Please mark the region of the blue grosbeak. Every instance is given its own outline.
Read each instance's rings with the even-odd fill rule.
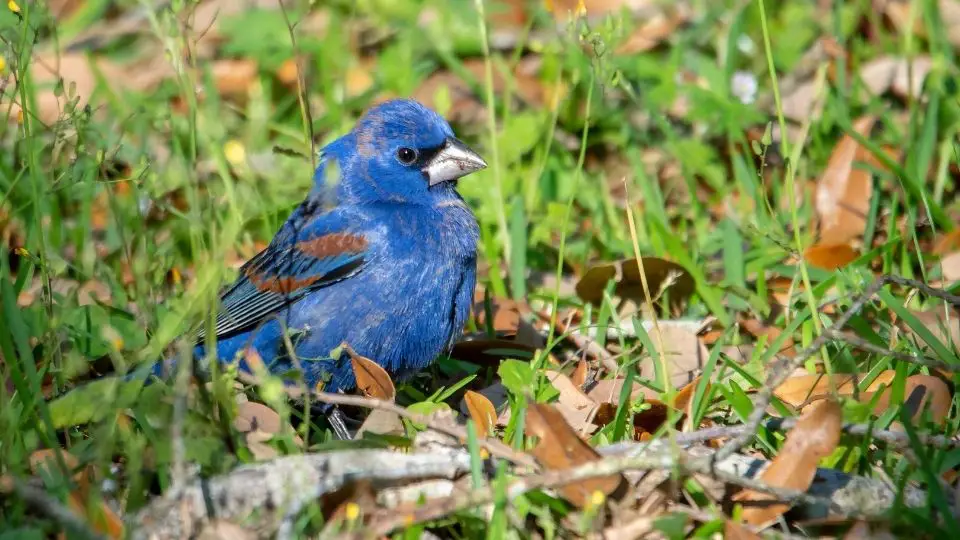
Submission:
[[[215,327],[217,356],[222,362],[240,358],[240,367],[246,370],[246,347],[253,347],[273,374],[300,368],[307,385],[333,392],[355,388],[355,378],[349,360],[330,356],[343,343],[382,366],[398,381],[426,367],[458,339],[469,313],[476,277],[476,253],[479,231],[475,217],[455,189],[456,179],[486,167],[484,160],[455,137],[450,126],[439,114],[412,100],[392,100],[372,108],[359,121],[352,132],[323,147],[311,194],[290,216],[269,245],[242,267],[238,280],[224,292]],[[204,331],[194,354],[205,354]],[[284,343],[289,336],[294,355]],[[329,187],[328,176],[337,182]]]

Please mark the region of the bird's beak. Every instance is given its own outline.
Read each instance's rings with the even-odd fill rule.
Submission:
[[[479,155],[468,147],[461,141],[453,137],[448,137],[441,148],[437,152],[425,165],[422,170],[428,179],[429,186],[433,186],[443,182],[455,180],[474,172],[486,168],[487,164]]]

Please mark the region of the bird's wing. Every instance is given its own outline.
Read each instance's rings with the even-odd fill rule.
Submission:
[[[299,208],[273,240],[269,246],[245,264],[238,279],[221,297],[222,305],[216,321],[215,332],[218,337],[224,337],[257,325],[267,317],[312,291],[350,277],[362,270],[368,255],[368,240],[363,234],[350,231],[348,218],[336,210],[308,220],[298,219]],[[205,338],[205,329],[200,329],[198,340]]]

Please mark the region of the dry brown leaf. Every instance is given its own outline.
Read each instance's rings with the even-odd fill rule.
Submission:
[[[889,385],[897,373],[893,370],[885,370],[879,374],[873,382],[866,388],[859,388],[859,383],[865,377],[861,375],[839,374],[832,377],[824,374],[795,376],[788,379],[774,391],[775,396],[784,402],[794,407],[799,407],[806,403],[828,396],[831,391],[831,380],[839,395],[855,397],[874,392],[883,385]]]
[[[940,264],[943,279],[948,282],[952,282],[960,280],[960,251],[941,257]]]
[[[355,435],[355,439],[362,439],[365,433],[371,433],[384,435],[395,434],[402,434],[404,430],[402,421],[398,415],[394,412],[381,409],[375,409],[367,416]]]
[[[617,403],[624,383],[626,379],[620,378],[614,379],[605,379],[597,381],[587,392],[587,396],[596,403]],[[631,400],[635,400],[641,395],[645,396],[645,400],[657,399],[660,395],[654,390],[635,382],[631,394]]]
[[[844,135],[834,150],[817,185],[816,206],[819,219],[820,245],[844,244],[863,236],[873,187],[871,173],[866,169],[854,166],[856,161],[863,161],[866,152],[850,135]],[[853,128],[859,134],[868,138],[876,119],[868,116],[854,121]]]
[[[730,520],[726,520],[724,528],[724,540],[761,540],[761,536],[751,531],[742,525]]]
[[[646,297],[643,290],[638,264],[634,258],[621,261],[597,265],[586,271],[576,286],[576,292],[584,301],[596,304],[601,303],[608,280],[615,279],[614,295],[631,300],[639,304],[645,302]],[[656,257],[642,257],[643,265],[651,295],[657,300],[662,290],[668,294],[672,303],[676,304],[688,298],[695,291],[695,284],[692,278],[681,265]]]
[[[470,124],[484,121],[487,113],[484,103],[479,99],[469,84],[451,71],[437,71],[428,77],[412,94],[412,98],[433,109],[438,109],[436,100],[440,92],[448,92],[450,107],[444,114],[451,122]],[[558,87],[542,82],[539,77],[540,58],[532,57],[518,63],[511,76],[510,87],[521,100],[534,107],[556,108],[567,92],[566,86],[562,84]],[[486,67],[483,58],[466,59],[462,65],[482,87],[486,79]],[[492,74],[492,85],[496,93],[501,93],[508,87],[507,76],[495,65]]]
[[[933,308],[923,311],[913,312],[913,314],[933,335],[937,339],[949,347],[954,346],[960,347],[960,313],[953,309],[940,307],[938,308]],[[908,325],[904,325],[907,332],[916,337],[918,343],[923,344],[923,339],[912,330]]]
[[[255,540],[257,537],[256,533],[237,524],[221,519],[216,519],[205,525],[196,538],[198,540]]]
[[[78,487],[85,490],[89,486],[90,480],[89,475],[91,471],[87,469],[78,471],[79,463],[78,459],[67,451],[60,449],[40,449],[32,453],[29,457],[30,470],[35,475],[40,475],[42,470],[48,471],[43,474],[58,475],[60,471],[57,459],[58,454],[62,457],[63,461],[66,466],[73,474],[72,478],[77,483]]]
[[[44,89],[36,94],[36,109],[31,111],[43,122],[52,123],[59,119],[65,111],[65,105],[72,98],[77,97],[77,107],[81,108],[88,103],[97,85],[97,72],[110,82],[113,91],[129,89],[144,91],[154,87],[167,77],[173,75],[173,70],[162,54],[157,58],[151,58],[133,65],[118,65],[107,59],[98,57],[88,58],[85,52],[73,52],[60,54],[55,51],[46,51],[37,54],[31,62],[31,74],[37,87]],[[61,78],[63,82],[64,95],[60,96],[55,95],[53,88]],[[10,117],[16,118],[20,110],[20,105],[15,104]]]
[[[565,470],[582,464],[600,459],[599,454],[576,434],[566,422],[558,411],[549,405],[534,403],[528,406],[526,414],[525,432],[529,436],[534,436],[540,439],[538,445],[530,451],[547,470]],[[623,481],[622,475],[611,475],[604,477],[589,479],[564,485],[559,490],[564,497],[575,505],[582,508],[588,504],[595,492],[600,492],[608,496],[615,492]]]
[[[266,405],[259,403],[249,401],[238,404],[238,410],[237,415],[234,421],[234,426],[240,433],[246,433],[259,430],[269,434],[275,434],[280,433],[282,426],[282,422],[278,413]]]
[[[258,65],[253,59],[245,58],[243,59],[220,59],[214,62],[210,68],[215,86],[219,94],[230,96],[245,96],[257,79]]]
[[[490,313],[493,319],[492,327],[497,337],[511,338],[513,342],[536,349],[545,346],[544,336],[532,325],[524,319],[523,315],[532,313],[530,307],[524,303],[507,298],[490,298]],[[488,325],[484,291],[478,288],[474,296],[473,312],[478,327],[485,329]]]
[[[910,32],[925,38],[928,34],[924,23],[925,18],[921,16],[913,17],[914,27],[909,29],[905,27],[910,18],[911,2],[904,0],[889,0],[884,3],[884,11],[891,23],[902,33]],[[960,3],[955,0],[938,0],[939,17],[938,24],[942,25],[945,30],[947,40],[955,47],[960,47]]]
[[[372,360],[357,354],[348,348],[346,348],[347,353],[350,357],[352,367],[356,377],[357,387],[365,396],[392,402],[396,395],[395,387],[388,373],[378,364]]]
[[[822,108],[823,99],[817,101],[817,84],[815,80],[809,80],[796,86],[789,92],[785,94],[782,100],[782,109],[785,117],[797,122],[803,122],[812,116],[815,117],[820,117],[820,111],[814,108]],[[797,140],[787,129],[791,140]]]
[[[941,425],[945,421],[949,413],[952,401],[952,396],[948,387],[945,382],[937,377],[928,375],[912,375],[905,380],[903,399],[894,405],[903,405],[914,423],[921,419],[925,410],[929,411],[930,419],[934,424]],[[892,388],[887,387],[874,408],[874,413],[879,415],[886,411],[891,405]]]
[[[688,7],[682,3],[678,3],[670,9],[657,12],[643,19],[628,37],[625,42],[618,46],[616,50],[617,54],[635,54],[649,51],[661,43],[672,34],[689,19],[691,13]]]
[[[455,344],[450,354],[454,358],[482,366],[497,367],[504,358],[531,358],[538,348],[508,339],[473,339],[468,341],[461,341]]]
[[[488,436],[492,433],[497,421],[497,414],[493,403],[482,394],[468,389],[463,398],[470,416],[476,425],[479,437],[484,437]]]
[[[608,14],[615,14],[625,9],[631,12],[642,12],[657,5],[650,0],[546,0],[545,5],[561,23],[567,21],[570,15],[578,15],[577,10],[581,8],[585,10],[585,15],[589,17],[595,17]]]
[[[692,406],[697,387],[700,381],[700,377],[698,376],[692,381],[682,387],[674,396],[673,406],[675,409],[684,411],[685,415],[689,416],[691,411],[688,409]],[[706,396],[710,389],[710,385],[708,381],[705,391],[704,396]]]
[[[939,237],[932,250],[933,254],[943,256],[954,252],[960,250],[960,228],[958,228]]]
[[[875,95],[880,95],[889,91],[902,98],[912,97],[916,98],[920,95],[924,81],[933,66],[933,62],[929,56],[922,56],[911,58],[885,56],[873,60],[862,66],[860,70],[860,76],[869,91]]]
[[[597,426],[594,422],[594,418],[598,409],[597,401],[588,396],[565,375],[556,370],[547,370],[545,376],[559,393],[558,401],[552,405],[562,416],[567,424],[575,430],[580,436],[587,436],[596,431]],[[511,417],[511,409],[507,406],[497,419],[498,425],[506,425]],[[502,402],[506,401],[505,389]],[[495,403],[496,399],[490,398]],[[482,393],[486,393],[485,389]]]
[[[834,401],[824,400],[811,405],[801,416],[796,425],[787,435],[784,445],[761,476],[760,480],[769,485],[804,492],[809,488],[814,478],[819,461],[833,452],[839,442],[842,419],[842,408]],[[750,490],[746,490],[736,495],[734,500],[745,504],[742,518],[747,523],[755,525],[765,524],[777,518],[789,508],[789,504],[771,503],[777,499],[767,494]]]
[[[234,421],[234,427],[243,434],[249,450],[257,460],[268,460],[276,457],[280,454],[271,446],[266,443],[283,429],[282,421],[278,413],[264,404],[249,401],[245,401],[238,404],[237,415]]]
[[[804,252],[804,259],[812,266],[826,270],[835,270],[845,266],[859,257],[859,253],[848,244],[828,244],[818,243],[807,248]]]
[[[63,449],[41,449],[31,454],[29,458],[30,467],[33,474],[41,477],[51,474],[58,474],[60,470],[57,461],[56,454],[61,455],[65,465],[74,472],[72,478],[77,485],[76,489],[70,492],[67,501],[69,507],[73,513],[86,519],[95,531],[103,534],[112,539],[119,539],[124,537],[124,528],[123,521],[107,504],[101,503],[93,507],[88,507],[86,500],[93,472],[89,467],[76,471],[79,465],[78,459]]]
[[[680,388],[688,384],[699,376],[709,357],[709,353],[694,329],[685,321],[660,320],[658,324],[662,336],[658,340],[656,328],[649,328],[647,332],[654,347],[659,347],[661,340],[664,348],[664,358],[669,370],[668,376],[670,381],[676,388]],[[640,376],[656,381],[655,363],[661,362],[658,352],[652,352],[650,358],[643,361],[640,366]]]
[[[650,399],[645,401],[646,408],[632,415],[631,423],[633,428],[633,440],[638,441],[650,440],[655,433],[662,427],[669,417],[668,405],[658,400]],[[619,406],[613,403],[601,403],[593,421],[599,427],[605,426],[614,420]]]
[[[570,377],[571,382],[578,388],[582,387],[586,381],[588,373],[588,365],[585,359],[581,359],[578,363],[574,371]]]
[[[555,407],[561,413],[565,420],[578,434],[585,435],[591,434],[597,429],[593,421],[597,408],[597,403],[589,397],[565,375],[557,371],[550,370],[545,373],[547,378],[560,394]]]
[[[914,375],[907,378],[905,382],[903,402],[896,403],[905,405],[912,419],[918,420],[925,409],[929,409],[932,421],[942,423],[948,415],[952,398],[949,388],[940,378],[926,375]],[[866,387],[861,389],[859,383],[864,377],[860,375],[834,375],[832,379],[839,396],[849,397],[863,403],[870,403],[878,393],[882,393],[874,406],[874,414],[882,414],[891,406],[889,402],[892,392],[892,383],[896,375],[896,370],[884,370]],[[805,375],[792,377],[773,392],[781,400],[794,407],[799,407],[829,396],[831,392],[830,386],[831,378],[827,375]]]

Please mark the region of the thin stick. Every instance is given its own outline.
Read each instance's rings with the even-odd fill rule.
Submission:
[[[931,287],[918,281],[891,275],[885,275],[872,282],[852,304],[848,310],[828,329],[819,336],[806,348],[793,358],[784,358],[772,366],[764,384],[753,401],[754,408],[744,425],[745,429],[729,443],[716,452],[713,457],[714,464],[736,453],[753,438],[762,422],[773,396],[774,390],[786,381],[796,369],[803,365],[806,360],[814,355],[831,339],[836,339],[840,332],[855,314],[860,312],[868,301],[884,286],[891,283],[918,289],[926,294],[939,298],[955,306],[960,307],[960,297]]]
[[[870,424],[845,424],[841,429],[842,433],[852,436],[869,436],[875,440],[881,441],[896,448],[908,448],[911,444],[909,436],[905,433],[896,431],[876,429]],[[743,425],[706,428],[691,432],[677,433],[677,442],[681,445],[688,445],[702,443],[712,440],[732,437],[740,434],[747,430],[748,426]],[[917,437],[920,443],[926,446],[944,449],[960,448],[960,439],[943,435],[934,435],[918,433]],[[792,429],[796,424],[796,418],[772,419],[763,425],[769,430],[784,431]]]
[[[641,455],[609,457],[568,469],[546,471],[535,476],[528,476],[510,483],[506,490],[507,498],[513,498],[536,489],[554,488],[582,480],[621,473],[628,470],[649,470],[674,468],[711,475],[728,483],[769,494],[784,502],[802,502],[810,504],[824,504],[832,508],[836,507],[828,499],[808,495],[795,490],[774,487],[762,482],[722,471],[712,471],[709,459],[691,459],[682,452],[677,460],[666,452],[653,455]],[[466,509],[492,503],[499,495],[499,490],[495,485],[462,493],[419,507],[408,513],[394,513],[374,523],[372,529],[375,535],[386,535],[395,530],[415,524],[435,520]]]
[[[55,522],[78,537],[90,540],[103,540],[104,537],[92,530],[87,524],[68,508],[44,491],[11,477],[4,476],[0,481],[0,493],[7,495],[13,494],[19,497],[31,507],[39,513]]]
[[[353,406],[374,410],[382,410],[390,412],[414,422],[423,424],[433,430],[456,438],[463,441],[467,440],[467,433],[465,428],[448,422],[438,421],[432,417],[414,413],[394,403],[378,399],[352,395],[313,391],[309,394],[316,400],[324,403]],[[486,438],[478,438],[478,444],[492,455],[508,460],[516,464],[538,470],[539,466],[533,458],[527,455],[516,451],[498,440]]]

